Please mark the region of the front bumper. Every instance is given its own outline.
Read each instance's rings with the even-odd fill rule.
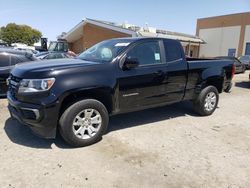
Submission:
[[[7,94],[8,101],[9,103],[8,108],[10,113],[12,117],[16,119],[22,124],[29,126],[34,133],[39,136],[45,138],[55,138],[58,119],[58,110],[57,103],[53,104],[46,105],[42,105],[26,103],[21,102],[13,98],[9,92]]]

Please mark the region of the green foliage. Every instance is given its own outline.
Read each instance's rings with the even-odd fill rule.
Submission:
[[[40,40],[42,34],[41,32],[26,25],[18,25],[14,23],[10,23],[5,27],[1,27],[0,32],[0,39],[6,42],[10,45],[12,43],[23,43],[28,45],[32,45]]]

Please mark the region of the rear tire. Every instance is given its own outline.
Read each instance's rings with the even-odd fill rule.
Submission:
[[[100,141],[107,128],[109,120],[108,112],[104,105],[100,102],[96,100],[92,99],[82,100],[77,102],[73,104],[65,110],[61,117],[59,121],[59,126],[60,133],[64,140],[69,144],[75,147],[81,147],[90,145]]]
[[[208,116],[212,114],[215,110],[216,109],[218,104],[219,98],[218,90],[213,86],[209,86],[205,88],[201,91],[201,92],[197,98],[194,102],[193,105],[194,105],[194,109],[199,115],[204,116]]]

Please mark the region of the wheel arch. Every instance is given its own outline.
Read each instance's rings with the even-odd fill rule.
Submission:
[[[216,66],[212,68],[209,68],[202,73],[202,81],[203,79],[202,85],[202,89],[203,89],[208,86],[213,86],[217,89],[219,93],[222,93],[224,88],[225,80],[227,80],[226,77],[226,71],[222,68],[220,66]]]
[[[107,88],[90,88],[88,89],[81,89],[72,91],[64,95],[60,100],[61,102],[59,116],[60,117],[65,110],[71,105],[78,101],[86,99],[93,99],[97,100],[103,104],[106,108],[109,114],[112,113],[113,109],[113,102],[112,97],[111,90]]]
[[[220,94],[223,90],[224,80],[224,78],[220,76],[214,76],[207,78],[203,86],[203,89],[208,86],[214,86],[218,91]]]

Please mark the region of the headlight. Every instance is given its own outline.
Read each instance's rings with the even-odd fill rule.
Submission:
[[[18,92],[21,93],[38,92],[46,91],[50,89],[53,85],[55,81],[55,78],[49,78],[47,79],[25,79],[21,80]]]

